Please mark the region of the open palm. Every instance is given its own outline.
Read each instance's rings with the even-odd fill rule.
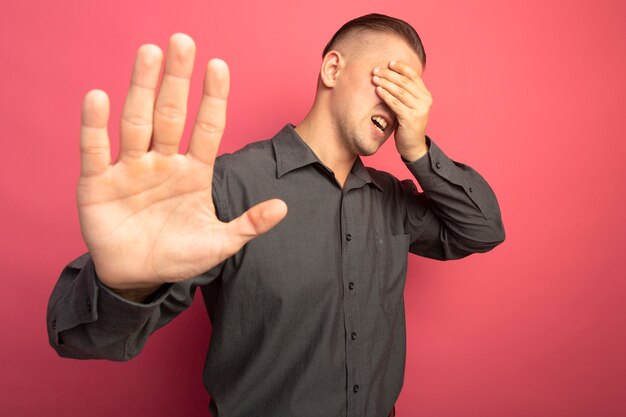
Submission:
[[[78,186],[78,208],[82,233],[101,281],[114,289],[151,289],[163,283],[185,280],[204,272],[235,253],[251,239],[269,230],[286,215],[287,207],[281,200],[271,200],[258,204],[230,223],[220,222],[216,217],[211,192],[211,183],[215,158],[224,129],[229,82],[229,69],[223,61],[213,59],[207,64],[203,94],[187,153],[179,154],[179,146],[186,119],[186,106],[195,53],[195,45],[192,39],[182,33],[171,36],[165,59],[164,75],[157,95],[157,90],[163,55],[156,45],[143,45],[138,52],[120,126],[121,141],[119,159],[112,164],[107,130],[109,103],[106,94],[99,90],[90,91],[84,98],[81,135],[81,173]]]

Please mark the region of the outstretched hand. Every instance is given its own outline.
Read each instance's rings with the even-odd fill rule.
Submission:
[[[82,233],[93,260],[99,279],[109,287],[121,290],[152,290],[163,283],[189,279],[211,268],[237,252],[250,240],[271,229],[287,214],[286,204],[279,200],[269,200],[252,207],[240,217],[228,223],[220,222],[216,216],[211,193],[213,166],[225,125],[227,99],[229,88],[229,71],[225,62],[215,59],[208,62],[204,80],[203,95],[192,132],[188,151],[181,155],[178,150],[186,119],[188,94],[195,54],[195,45],[191,37],[176,33],[170,38],[161,85],[157,93],[163,52],[156,45],[143,45],[138,51],[120,125],[120,155],[116,163],[111,162],[107,125],[109,117],[109,101],[105,92],[98,90],[90,91],[84,98],[80,144],[81,150],[81,171],[78,187],[78,209]]]

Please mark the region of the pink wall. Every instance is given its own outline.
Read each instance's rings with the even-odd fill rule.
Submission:
[[[0,7],[0,141],[0,275],[2,279],[0,389],[1,416],[207,416],[208,397],[201,386],[201,368],[209,337],[209,324],[200,303],[153,337],[141,356],[127,364],[59,359],[47,344],[44,307],[62,265],[84,250],[77,222],[73,191],[78,173],[78,132],[81,97],[89,88],[103,88],[111,94],[113,119],[119,116],[135,50],[141,43],[154,42],[164,47],[171,32],[185,31],[198,41],[198,58],[191,107],[198,103],[203,62],[216,55],[230,63],[232,75],[229,122],[222,150],[233,150],[250,141],[269,137],[287,121],[298,123],[312,101],[321,49],[332,33],[347,19],[373,11],[397,15],[416,25],[430,54],[425,79],[435,98],[428,132],[452,157],[469,163],[486,176],[499,196],[508,235],[506,243],[489,254],[444,264],[412,256],[406,296],[409,352],[404,390],[397,405],[400,417],[626,416],[626,275],[623,264],[626,229],[624,179],[626,96],[626,3],[620,0],[540,1],[336,1],[210,2],[204,1],[40,1],[3,1]],[[367,163],[407,177],[391,143]]]

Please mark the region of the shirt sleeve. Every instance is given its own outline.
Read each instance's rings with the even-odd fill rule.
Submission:
[[[482,176],[469,166],[453,161],[428,137],[429,152],[415,162],[406,162],[407,167],[423,189],[422,193],[418,192],[412,181],[404,181],[402,185],[406,200],[407,213],[405,226],[411,238],[410,251],[426,257],[443,260],[456,259],[478,252],[487,252],[505,240],[505,234],[499,206],[494,192]]]
[[[66,266],[55,286],[49,301],[47,313],[47,326],[50,344],[60,356],[79,359],[107,359],[117,361],[127,361],[139,353],[152,333],[172,320],[192,303],[196,287],[210,283],[220,275],[221,264],[200,276],[177,284],[164,284],[147,303],[132,302],[121,297],[101,283],[96,276],[94,266],[89,254],[84,254]]]

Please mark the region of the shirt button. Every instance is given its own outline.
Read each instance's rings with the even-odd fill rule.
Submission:
[[[440,162],[436,162],[435,166],[436,166],[437,169],[440,169],[441,168],[441,164]]]
[[[88,299],[87,298],[86,307],[88,312],[91,312],[91,301]]]
[[[351,241],[352,237],[351,234],[346,234],[345,237],[347,241]]]
[[[360,388],[359,385],[354,385],[353,387],[353,391],[354,393],[358,393]]]
[[[355,286],[356,285],[352,282],[350,282],[348,286],[349,290],[353,290]]]
[[[351,334],[351,338],[352,340],[356,340],[357,338],[357,334],[356,332],[352,332]]]
[[[56,330],[56,319],[53,319],[51,324],[51,328],[54,330]]]
[[[472,193],[473,192],[473,188],[471,187],[469,187],[469,192]]]

